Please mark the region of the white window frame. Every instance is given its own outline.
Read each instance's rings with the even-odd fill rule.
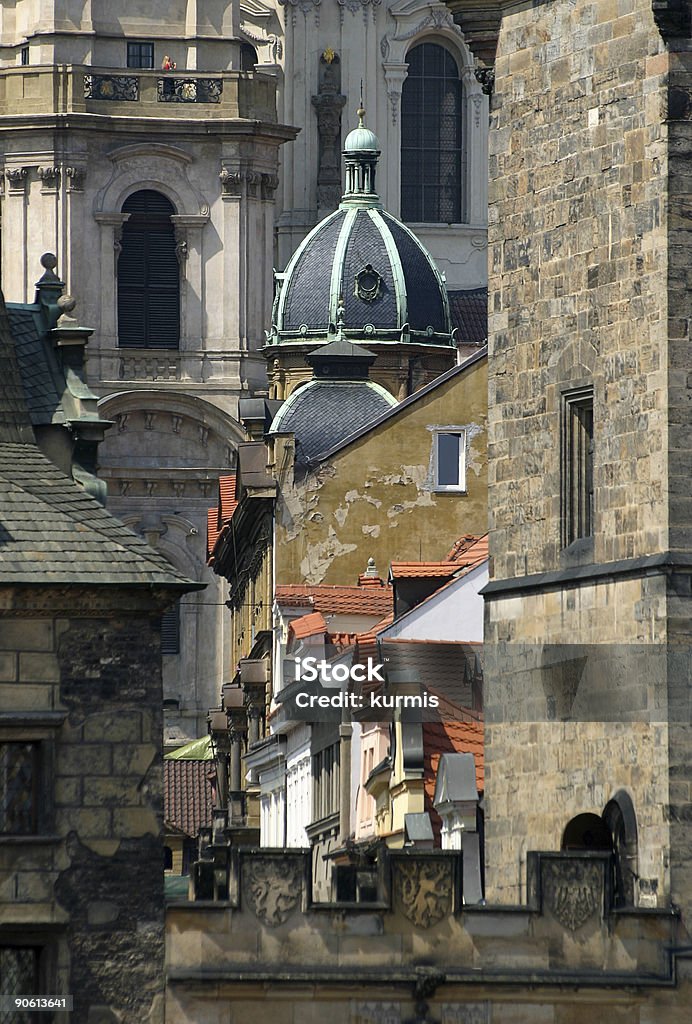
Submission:
[[[433,490],[443,492],[466,493],[466,429],[456,427],[443,427],[435,430],[433,436],[434,452],[433,459],[434,481]],[[458,484],[442,484],[439,480],[439,445],[441,436],[453,435],[459,437],[459,451]]]

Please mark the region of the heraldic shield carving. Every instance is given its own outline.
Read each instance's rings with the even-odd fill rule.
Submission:
[[[299,903],[302,890],[302,873],[300,864],[286,859],[280,861],[268,858],[245,859],[243,866],[244,883],[243,887],[245,900],[259,919],[270,927],[274,927],[284,923]]]
[[[542,865],[543,870],[542,881],[544,903],[559,922],[570,931],[574,931],[586,923],[598,910],[603,897],[603,866],[601,862],[565,859],[544,861]]]
[[[452,864],[448,861],[439,859],[402,859],[394,863],[394,891],[397,902],[404,915],[417,927],[428,928],[452,912],[453,906],[452,896],[453,884]]]

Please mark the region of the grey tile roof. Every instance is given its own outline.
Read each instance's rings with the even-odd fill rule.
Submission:
[[[39,583],[57,583],[181,586],[191,590],[195,586],[135,534],[128,529],[42,455],[34,444],[0,443],[0,584]]]
[[[29,413],[32,422],[35,426],[63,422],[65,417],[61,405],[61,393],[56,385],[56,376],[61,373],[57,366],[53,353],[45,347],[39,307],[8,303],[7,312]]]
[[[296,438],[296,462],[305,464],[336,445],[346,437],[370,423],[389,410],[396,402],[384,389],[370,381],[318,380],[314,379],[291,395],[276,417],[272,426],[272,432],[293,432]]]
[[[488,295],[487,288],[478,288],[464,291],[456,290],[448,292],[451,316],[453,327],[458,328],[461,342],[483,344],[488,338]]]
[[[34,439],[23,390],[17,357],[6,313],[4,300],[0,292],[0,442],[29,442]]]

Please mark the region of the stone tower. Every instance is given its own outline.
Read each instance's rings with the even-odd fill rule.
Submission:
[[[690,524],[689,234],[683,212],[689,209],[690,97],[689,7],[641,0],[617,4],[558,0],[504,13],[499,34],[491,125],[490,210],[489,478],[491,549],[494,576],[486,590],[486,636],[490,649],[485,695],[487,715],[487,878],[489,899],[515,903],[525,895],[525,851],[588,848],[614,851],[616,900],[622,905],[681,907],[689,913],[692,896],[690,669],[692,530]]]

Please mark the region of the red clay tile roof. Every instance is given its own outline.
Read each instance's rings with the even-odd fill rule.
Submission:
[[[444,579],[451,576],[460,569],[456,562],[449,561],[439,562],[417,562],[391,562],[391,575],[393,579],[412,578],[437,578]]]
[[[201,827],[210,826],[212,822],[213,798],[212,782],[210,778],[214,776],[214,765],[210,760],[164,759],[164,820],[182,831],[189,836],[196,837]]]
[[[423,723],[425,810],[430,813],[435,841],[435,845],[439,845],[441,821],[433,806],[436,778],[441,754],[451,752],[474,754],[478,792],[482,794],[484,787],[484,751],[483,742],[484,728],[482,722],[443,721],[439,723]]]
[[[324,614],[353,614],[382,616],[391,611],[393,600],[391,587],[385,586],[377,587],[339,586],[293,584],[276,586],[275,597],[278,604],[288,607],[310,607]]]
[[[289,636],[298,639],[302,639],[320,634],[325,634],[327,631],[327,625],[323,615],[319,612],[313,612],[293,620],[289,625]]]
[[[238,504],[235,496],[236,492],[236,475],[227,475],[219,478],[219,499],[217,505],[208,510],[207,519],[207,554],[208,564],[212,565],[214,560],[214,550],[220,537],[224,532]]]
[[[452,548],[446,556],[447,560],[454,561],[458,563],[471,564],[477,564],[487,559],[489,554],[488,543],[488,533],[479,537],[478,536],[468,535],[456,541]]]

